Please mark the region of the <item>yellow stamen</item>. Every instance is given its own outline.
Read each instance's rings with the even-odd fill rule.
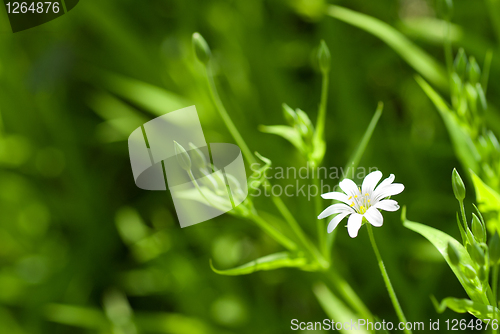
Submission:
[[[368,192],[367,194],[366,192],[365,196],[369,196]]]
[[[352,202],[350,206],[353,207],[354,205],[354,201],[353,204]]]
[[[359,195],[355,195],[354,198],[357,198],[358,196]]]

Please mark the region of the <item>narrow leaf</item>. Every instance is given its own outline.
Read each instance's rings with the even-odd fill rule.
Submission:
[[[379,38],[392,48],[411,66],[418,72],[434,84],[440,87],[446,88],[448,80],[445,69],[433,58],[412,42],[396,29],[384,22],[375,18],[340,6],[330,5],[327,9],[327,14],[332,17],[340,20],[364,30]]]
[[[306,258],[295,256],[288,252],[280,252],[265,256],[233,269],[221,270],[215,268],[210,260],[210,267],[216,274],[233,276],[250,274],[259,271],[264,271],[277,269],[287,267],[293,267],[308,271],[316,270],[316,265],[309,264]]]
[[[442,313],[448,308],[458,313],[469,313],[478,318],[483,320],[486,319],[493,319],[494,315],[494,311],[493,306],[477,302],[472,301],[467,299],[461,299],[449,297],[444,299],[439,304],[434,297],[432,297],[432,301],[438,313]],[[496,312],[498,316],[500,313],[500,311],[497,307]]]
[[[500,194],[493,189],[487,185],[473,172],[471,172],[472,179],[474,186],[476,194],[476,199],[478,203],[480,209],[485,215],[489,230],[495,229],[500,230]]]

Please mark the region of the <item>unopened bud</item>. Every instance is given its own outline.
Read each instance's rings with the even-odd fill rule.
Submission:
[[[473,87],[471,83],[467,82],[465,86],[465,90],[468,103],[469,107],[473,113],[477,113],[477,107],[478,95],[477,91],[474,86]]]
[[[486,242],[486,232],[485,228],[480,220],[476,215],[477,214],[472,213],[472,222],[471,227],[472,225],[472,231],[476,240],[480,243],[482,243]]]
[[[307,143],[312,137],[314,133],[314,129],[313,125],[308,116],[305,112],[299,109],[296,109],[296,112],[298,121],[299,129],[302,135],[306,140]]]
[[[184,148],[178,143],[174,140],[174,148],[177,160],[181,168],[187,171],[191,171],[191,160],[188,154]]]
[[[480,80],[481,76],[481,70],[474,57],[469,57],[469,62],[467,67],[468,77],[468,81],[473,85],[475,85]]]
[[[484,252],[482,248],[480,247],[478,243],[474,243],[474,244],[472,247],[471,258],[477,263],[482,266],[485,264]]]
[[[467,65],[467,61],[465,52],[463,48],[460,48],[454,62],[454,70],[462,80],[465,76]]]
[[[195,32],[192,36],[192,42],[195,53],[199,61],[203,63],[203,64],[207,64],[211,57],[211,51],[207,43],[203,37],[202,35],[197,32]]]
[[[318,51],[318,55],[319,67],[322,72],[322,73],[326,73],[330,70],[331,60],[331,55],[327,45],[324,40],[322,40],[319,47]]]
[[[202,151],[196,146],[192,143],[189,143],[191,157],[194,164],[197,168],[202,169],[206,168],[207,164],[206,158]]]
[[[476,278],[477,274],[475,270],[469,265],[462,265],[461,267],[461,271],[464,273],[465,277],[469,279],[469,280],[473,280]]]
[[[481,84],[480,83],[476,83],[476,91],[477,91],[480,103],[479,105],[483,114],[487,109],[487,102],[485,94]]]
[[[284,117],[288,124],[293,127],[294,126],[296,125],[297,117],[297,116],[294,110],[291,108],[285,103],[283,103],[282,108]]]
[[[459,174],[456,169],[454,169],[452,175],[452,183],[453,191],[455,196],[458,201],[463,201],[466,193],[465,186]]]

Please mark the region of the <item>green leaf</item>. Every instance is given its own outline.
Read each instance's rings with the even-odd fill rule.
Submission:
[[[467,299],[461,299],[449,297],[444,299],[439,304],[433,296],[431,296],[432,301],[438,313],[442,313],[448,308],[458,313],[469,313],[478,318],[483,320],[488,319],[494,319],[494,311],[493,306],[477,302],[472,301]],[[496,312],[497,316],[500,315],[500,311],[497,307]]]
[[[299,268],[306,271],[313,271],[317,269],[317,265],[310,264],[306,258],[294,255],[289,252],[281,252],[269,255],[260,258],[238,267],[231,269],[223,270],[219,270],[214,267],[211,260],[210,261],[211,268],[216,274],[233,276],[250,274],[259,271],[264,271],[277,269],[287,267],[292,267]]]
[[[383,103],[379,101],[376,111],[369,124],[356,150],[349,160],[344,169],[346,171],[344,175],[349,175],[349,168],[356,170],[370,140],[378,122],[382,114],[383,108]]]
[[[443,88],[447,88],[447,77],[445,69],[433,58],[412,42],[396,29],[384,22],[375,18],[340,6],[330,5],[327,9],[327,14],[332,17],[340,20],[364,30],[379,38],[392,48],[411,66],[418,72],[425,77],[435,85]]]
[[[500,194],[490,187],[483,182],[475,173],[471,171],[472,180],[473,182],[476,194],[476,199],[478,203],[480,211],[485,214],[486,221],[489,229],[492,230],[496,229],[500,231]]]
[[[313,291],[318,301],[325,312],[330,319],[335,319],[336,322],[346,323],[350,323],[354,319],[359,319],[360,317],[353,312],[338,298],[331,292],[325,284],[321,283],[318,283],[313,286]],[[347,334],[352,333],[352,329],[348,328],[347,330],[343,328],[338,332]],[[370,333],[367,331],[360,326],[356,332],[363,333]]]
[[[476,173],[479,169],[478,161],[480,161],[480,155],[470,137],[461,126],[456,116],[449,108],[446,102],[442,98],[425,80],[418,76],[417,75],[416,80],[421,87],[437,108],[443,120],[451,138],[456,153],[462,164]]]
[[[303,155],[306,151],[302,138],[298,131],[296,129],[289,126],[282,125],[268,126],[261,125],[259,128],[260,131],[265,133],[274,134],[280,136],[284,138],[294,145]]]
[[[451,263],[447,253],[448,243],[451,243],[458,253],[460,258],[460,264],[466,266],[475,267],[475,265],[464,246],[454,238],[439,230],[422,224],[405,220],[403,223],[405,227],[420,234],[430,241],[437,249],[439,251],[450,267],[468,295],[472,300],[481,303],[488,303],[485,292],[481,290],[481,284],[476,277],[472,282],[466,282],[466,280],[460,272],[458,268]]]

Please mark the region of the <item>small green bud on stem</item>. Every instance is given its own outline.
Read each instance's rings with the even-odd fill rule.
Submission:
[[[486,242],[486,230],[479,218],[478,218],[476,214],[472,213],[472,222],[471,227],[472,225],[472,231],[477,242],[482,243]]]
[[[206,158],[202,151],[192,143],[189,143],[190,150],[190,154],[194,164],[197,168],[202,169],[206,168],[207,164]]]
[[[289,107],[286,103],[283,103],[282,107],[283,111],[283,114],[285,119],[290,126],[295,126],[297,121],[297,115],[293,109]]]
[[[466,192],[465,186],[459,174],[455,168],[452,173],[452,185],[454,194],[457,200],[461,202],[464,200]]]
[[[205,40],[202,35],[197,32],[195,32],[192,36],[192,42],[195,53],[199,61],[206,65],[207,64],[211,57],[211,52],[210,48]]]
[[[174,148],[177,160],[181,168],[187,171],[191,171],[191,160],[188,153],[186,151],[180,144],[175,141],[174,142]]]
[[[321,40],[320,45],[318,51],[318,55],[319,67],[322,73],[325,74],[329,72],[331,64],[331,55],[328,47],[324,40]]]
[[[469,62],[467,67],[468,77],[468,81],[473,85],[480,81],[481,77],[481,70],[474,57],[469,57]]]
[[[464,79],[467,67],[467,60],[465,52],[463,48],[460,48],[454,62],[454,69],[461,79]]]

